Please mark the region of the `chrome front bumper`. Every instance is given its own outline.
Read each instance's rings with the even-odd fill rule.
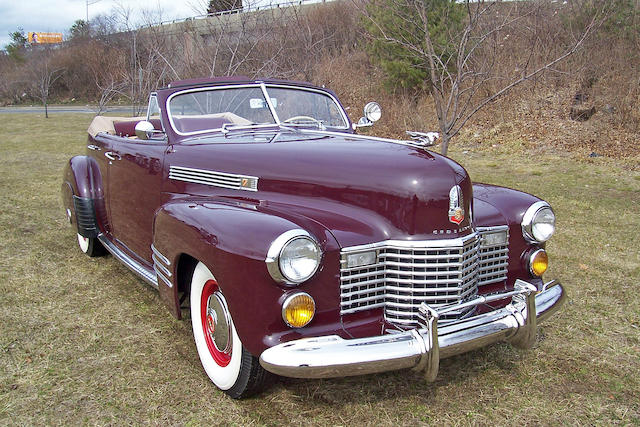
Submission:
[[[546,319],[557,311],[566,298],[563,287],[557,282],[548,282],[539,293],[533,284],[517,280],[513,291],[487,296],[482,296],[467,302],[434,309],[423,303],[420,309],[424,316],[424,327],[399,333],[355,339],[344,339],[336,335],[301,339],[280,344],[264,351],[260,357],[260,363],[266,370],[282,376],[305,378],[325,378],[360,375],[406,368],[413,368],[424,372],[426,380],[433,381],[437,376],[440,359],[467,352],[500,341],[507,341],[520,348],[530,348],[535,342],[537,323]],[[437,325],[438,317],[448,311],[509,298],[513,301],[503,308],[445,325]]]

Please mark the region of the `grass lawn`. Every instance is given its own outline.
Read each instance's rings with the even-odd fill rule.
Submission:
[[[558,231],[548,246],[552,266],[546,278],[560,278],[569,293],[569,301],[559,314],[542,325],[535,348],[525,352],[501,344],[442,361],[438,381],[428,385],[412,370],[332,380],[282,379],[264,393],[246,401],[232,401],[210,383],[199,363],[188,322],[173,320],[154,291],[111,257],[91,259],[81,254],[62,210],[60,199],[61,172],[69,156],[84,153],[87,127],[92,117],[88,114],[40,116],[42,115],[0,115],[0,346],[0,424],[326,424],[336,425],[421,424],[640,424],[640,182],[639,159],[615,160],[602,157],[582,159],[563,153],[525,151],[509,144],[480,149],[453,145],[452,156],[467,168],[474,180],[510,186],[539,195],[549,201],[558,215]]]

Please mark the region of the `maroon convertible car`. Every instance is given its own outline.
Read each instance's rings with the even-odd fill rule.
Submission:
[[[109,252],[155,288],[175,318],[190,313],[196,347],[204,369],[215,385],[236,399],[257,392],[271,373],[289,377],[322,378],[365,374],[412,367],[423,372],[428,381],[436,377],[441,359],[504,340],[524,349],[533,346],[538,323],[557,311],[566,296],[560,283],[542,280],[548,261],[545,244],[555,230],[555,216],[549,204],[531,195],[498,186],[473,183],[462,166],[427,149],[429,134],[411,133],[416,139],[404,141],[357,135],[357,128],[372,125],[382,114],[377,103],[366,104],[364,117],[353,125],[332,91],[305,83],[237,78],[175,82],[151,94],[146,118],[96,117],[90,127],[86,154],[69,159],[61,189],[66,215],[74,227],[81,250],[91,257]]]

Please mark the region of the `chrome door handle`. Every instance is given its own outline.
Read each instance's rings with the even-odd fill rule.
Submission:
[[[109,151],[104,153],[105,157],[106,157],[110,160],[120,160],[121,158],[121,156],[117,153],[111,152],[113,151]]]
[[[100,151],[101,149],[100,147],[92,144],[88,145],[87,148],[91,150]]]

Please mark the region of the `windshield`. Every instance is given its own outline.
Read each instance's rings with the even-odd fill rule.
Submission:
[[[343,128],[347,127],[342,110],[331,97],[323,93],[312,91],[288,88],[267,86],[267,89],[280,122],[286,124],[320,124],[324,126],[338,128]]]
[[[178,93],[169,97],[168,104],[169,119],[174,130],[181,135],[188,135],[202,133],[214,130],[227,130],[235,127],[239,128],[269,126],[280,124],[285,126],[308,127],[323,129],[327,127],[344,129],[348,127],[345,114],[334,98],[323,92],[286,86],[266,86],[265,89],[269,96],[269,103],[265,98],[263,88],[259,85],[244,86],[198,89]]]

